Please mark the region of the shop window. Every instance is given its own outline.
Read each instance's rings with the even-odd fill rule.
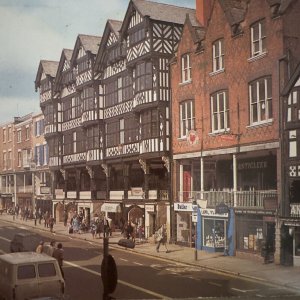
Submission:
[[[207,219],[203,219],[203,246],[213,248],[224,248],[225,246],[225,230],[224,232],[225,226],[225,220]]]

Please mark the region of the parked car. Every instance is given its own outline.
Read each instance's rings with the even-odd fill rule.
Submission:
[[[17,233],[13,238],[10,245],[10,251],[13,252],[21,252],[34,251],[37,249],[36,248],[40,242],[40,238],[37,234],[31,233],[27,232],[29,233]]]
[[[41,299],[60,299],[63,297],[65,288],[65,282],[62,276],[58,263],[56,259],[47,255],[41,254],[34,252],[22,252],[18,253],[12,253],[0,255],[0,299],[7,300]]]

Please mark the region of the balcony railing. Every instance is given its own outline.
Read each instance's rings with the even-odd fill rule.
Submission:
[[[290,204],[291,211],[290,212],[290,216],[296,218],[300,218],[300,203],[294,203]]]
[[[179,200],[180,202],[184,201],[203,200],[207,200],[207,207],[214,207],[222,203],[223,203],[230,207],[240,207],[265,208],[265,200],[272,200],[277,201],[277,190],[256,190],[254,191],[202,191],[204,192],[196,191],[184,191],[178,193]]]

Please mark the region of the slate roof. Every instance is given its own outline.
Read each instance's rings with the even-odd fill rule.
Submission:
[[[72,57],[73,50],[69,49],[63,49],[63,52],[67,60],[70,61]]]
[[[122,25],[122,21],[114,20],[109,19],[107,22],[109,23],[112,29],[117,35],[118,36]]]
[[[151,1],[141,0],[132,0],[132,2],[136,8],[142,16],[148,16],[153,20],[169,22],[169,23],[184,24],[186,18],[186,14],[190,14],[190,19],[193,26],[198,26],[199,24],[196,19],[196,10],[194,9],[182,7],[161,3]]]
[[[219,0],[219,2],[223,10],[230,25],[238,24],[244,20],[247,9],[247,5],[249,1],[250,0]]]
[[[41,60],[39,64],[38,71],[36,77],[35,84],[35,88],[37,89],[40,83],[41,77],[43,72],[47,75],[54,78],[56,77],[57,70],[60,62],[56,61]]]
[[[78,37],[80,40],[83,47],[86,52],[89,51],[93,54],[97,54],[101,39],[101,37],[99,36],[93,36],[89,35],[79,34]]]

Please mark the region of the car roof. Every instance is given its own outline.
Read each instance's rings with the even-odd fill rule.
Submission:
[[[56,261],[56,259],[45,254],[42,254],[34,252],[15,252],[17,253],[12,253],[4,254],[0,255],[0,260],[5,261],[8,263],[13,264],[28,263],[43,262]]]

